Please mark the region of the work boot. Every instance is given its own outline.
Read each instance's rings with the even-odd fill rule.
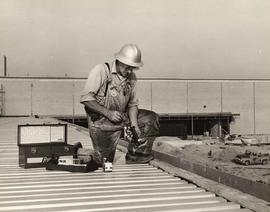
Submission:
[[[90,160],[87,164],[86,162],[87,166],[86,167],[87,172],[94,171],[98,169],[99,168],[99,164],[94,160],[92,155],[90,156]]]
[[[127,153],[125,158],[126,160],[126,164],[142,164],[149,163],[150,161],[154,159],[153,155],[133,155],[129,153]]]

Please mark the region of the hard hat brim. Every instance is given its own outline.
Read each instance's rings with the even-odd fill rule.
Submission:
[[[144,64],[142,61],[137,63],[130,61],[127,60],[117,53],[115,54],[114,55],[114,59],[118,60],[123,63],[130,66],[137,67],[142,67]]]

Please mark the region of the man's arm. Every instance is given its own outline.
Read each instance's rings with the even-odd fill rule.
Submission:
[[[137,133],[139,137],[141,136],[141,132],[138,125],[138,106],[136,105],[133,106],[128,108],[128,114],[130,121],[131,126],[134,126]]]
[[[96,101],[95,95],[96,95],[107,78],[106,71],[104,68],[104,65],[100,64],[96,66],[89,72],[89,74],[88,79],[87,79],[83,93],[81,97],[80,102],[85,106],[87,110],[93,111],[106,117],[113,122],[118,122],[122,120],[122,114],[119,112],[115,111],[111,111],[107,109],[101,105]]]
[[[119,122],[123,120],[123,114],[118,111],[112,111],[107,109],[99,104],[94,100],[90,100],[92,101],[86,101],[82,102],[88,110],[91,110],[102,115],[106,117],[113,122]]]

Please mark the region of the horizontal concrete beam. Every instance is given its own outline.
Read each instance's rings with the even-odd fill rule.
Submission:
[[[239,190],[241,191],[257,197],[259,198],[270,202],[270,185],[263,183],[254,181],[237,176],[226,173],[217,169],[210,168],[197,163],[194,163],[179,157],[174,156],[166,154],[161,152],[153,151],[154,155],[154,157],[162,161],[164,161],[176,167],[184,169],[191,172],[223,184]]]

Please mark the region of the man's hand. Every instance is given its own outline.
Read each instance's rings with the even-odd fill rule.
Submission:
[[[124,116],[121,112],[117,111],[108,111],[107,116],[108,119],[113,122],[119,122],[124,120]]]

